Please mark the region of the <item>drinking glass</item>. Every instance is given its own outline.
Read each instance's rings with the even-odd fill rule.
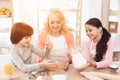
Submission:
[[[5,64],[4,67],[4,74],[8,75],[12,75],[13,71],[12,70],[12,65],[10,64]]]

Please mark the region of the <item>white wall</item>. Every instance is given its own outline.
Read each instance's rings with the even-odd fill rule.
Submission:
[[[11,10],[11,8],[12,6],[10,1],[8,0],[0,0],[0,8],[5,7]]]
[[[34,28],[35,34],[37,31],[36,32],[37,28],[37,2],[36,1],[38,0],[13,0],[13,8],[14,18],[14,22],[24,22],[30,25]]]
[[[101,19],[101,4],[102,0],[82,0],[82,20],[81,33],[81,42],[82,44],[84,40],[85,41],[88,37],[86,36],[85,27],[86,26],[84,26],[86,21],[90,18],[95,17]]]

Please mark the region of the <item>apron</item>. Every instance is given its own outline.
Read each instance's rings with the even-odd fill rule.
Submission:
[[[46,38],[50,38],[48,39],[53,43],[53,47],[50,52],[49,56],[52,57],[59,57],[66,56],[67,52],[66,54],[67,48],[67,46],[64,36],[62,35],[58,37],[54,37],[50,35]]]
[[[53,50],[66,49],[67,47],[67,46],[64,36],[62,35],[58,37],[54,37],[50,35],[48,37],[51,42],[53,43],[53,46],[52,50]]]
[[[67,50],[68,47],[67,46],[64,36],[62,35],[58,37],[54,37],[50,35],[46,38],[50,38],[48,39],[53,43],[53,47],[50,52],[48,56],[46,57],[49,59],[51,59],[55,61],[56,63],[64,65],[68,64]]]

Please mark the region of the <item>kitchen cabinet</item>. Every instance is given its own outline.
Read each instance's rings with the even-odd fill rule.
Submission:
[[[0,53],[8,53],[11,45],[10,38],[10,31],[13,21],[12,13],[13,15],[12,10],[12,0],[0,0]]]

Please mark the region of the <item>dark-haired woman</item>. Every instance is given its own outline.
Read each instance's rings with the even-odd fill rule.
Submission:
[[[89,61],[88,62],[85,67],[88,67],[89,65],[93,66],[97,68],[105,68],[109,66],[109,64],[111,64],[113,60],[112,61],[113,55],[113,44],[110,38],[111,36],[111,35],[102,25],[101,21],[97,18],[93,18],[89,19],[85,24],[85,27],[86,33],[90,40],[84,43],[84,50],[83,48],[85,58]]]

